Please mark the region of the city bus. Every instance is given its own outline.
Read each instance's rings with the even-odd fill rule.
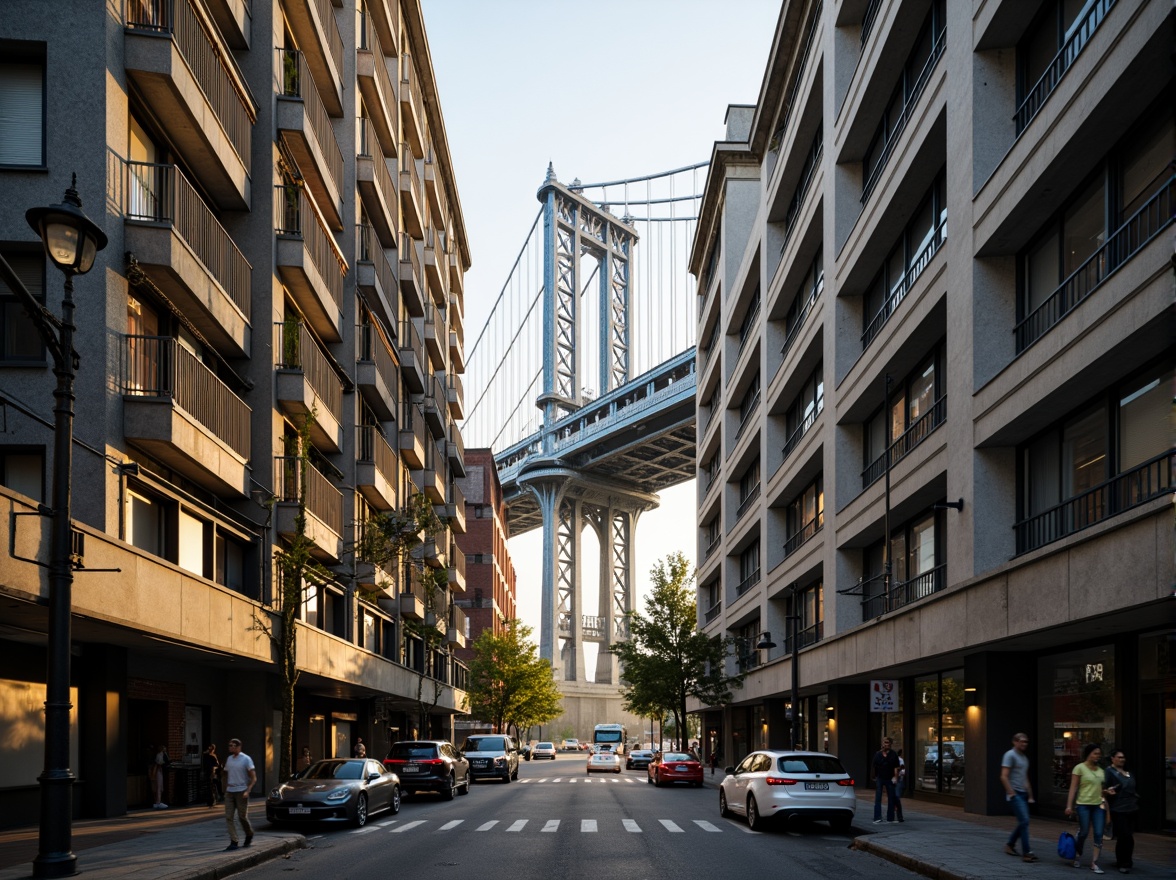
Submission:
[[[610,750],[618,754],[624,754],[627,747],[627,733],[625,728],[622,724],[607,723],[595,725],[593,735],[593,748],[598,750],[600,746],[607,745]]]

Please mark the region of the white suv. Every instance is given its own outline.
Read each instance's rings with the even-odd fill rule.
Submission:
[[[745,816],[751,830],[761,830],[773,819],[799,817],[828,820],[835,830],[844,831],[852,825],[856,806],[854,781],[835,756],[827,753],[765,750],[751,753],[736,767],[728,769],[720,787],[720,814],[725,817],[733,813]]]
[[[579,743],[577,739],[573,738],[567,738],[562,741],[562,750],[567,751],[579,751]]]

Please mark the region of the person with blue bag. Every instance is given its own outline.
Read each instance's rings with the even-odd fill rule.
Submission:
[[[1093,855],[1090,867],[1095,874],[1104,874],[1098,863],[1102,847],[1105,816],[1102,804],[1106,782],[1104,770],[1099,763],[1103,753],[1097,744],[1091,743],[1083,748],[1083,761],[1075,766],[1072,772],[1065,813],[1069,817],[1077,813],[1080,829],[1076,841],[1076,850],[1073,867],[1080,868],[1083,847],[1088,835],[1093,832]]]
[[[1021,856],[1024,862],[1036,862],[1039,858],[1032,852],[1029,834],[1029,804],[1035,803],[1032,787],[1028,777],[1030,762],[1026,755],[1029,740],[1026,734],[1017,732],[1012,739],[1012,748],[1006,752],[1002,759],[1000,780],[1008,802],[1017,822],[1004,848],[1006,854],[1017,856],[1016,841],[1021,840]]]

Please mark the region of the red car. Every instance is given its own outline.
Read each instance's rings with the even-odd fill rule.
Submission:
[[[681,752],[666,752],[657,754],[647,768],[647,782],[658,786],[679,782],[689,783],[700,788],[703,783],[703,769],[701,764],[693,754]]]

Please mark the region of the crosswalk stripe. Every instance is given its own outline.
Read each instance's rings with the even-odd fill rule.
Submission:
[[[383,826],[378,826],[373,824],[362,828],[352,830],[352,834],[362,834],[371,832],[379,830]]]
[[[624,828],[629,832],[634,833],[642,833],[642,830],[636,821],[631,819],[622,820]]]
[[[459,819],[457,820],[453,820],[444,824],[439,830],[442,831],[447,831],[452,829],[462,824],[465,820]]]
[[[574,778],[568,780],[570,784],[571,783],[575,784],[578,780]]]
[[[535,781],[532,779],[520,779],[522,780],[517,780],[521,783],[519,784],[524,784],[529,783]]]
[[[514,822],[504,830],[508,832],[520,832],[527,824],[529,820],[523,819]]]
[[[487,831],[491,829],[498,824],[498,820],[491,820],[478,827],[476,830],[479,831]]]
[[[542,783],[544,782],[547,782],[549,780],[546,778],[541,778],[536,781]]]
[[[597,820],[593,819],[583,819],[581,822],[581,833],[593,833],[597,832]]]
[[[710,832],[721,833],[721,829],[717,827],[708,821],[704,820],[694,820],[694,823],[704,830]]]
[[[400,833],[421,825],[425,824],[425,820],[418,820],[404,824],[397,828],[390,829],[390,833]]]
[[[562,781],[562,778],[557,778],[559,777],[552,779],[552,782],[557,783]]]
[[[683,829],[674,822],[666,819],[660,819],[659,821],[668,831],[676,833],[684,833]]]
[[[386,827],[390,825],[395,824],[398,820],[392,819],[394,820],[389,820],[378,823],[378,827]]]
[[[559,830],[560,820],[548,820],[542,829],[542,832],[555,832]]]
[[[634,783],[634,779],[630,777],[625,777],[625,782],[630,784]]]

